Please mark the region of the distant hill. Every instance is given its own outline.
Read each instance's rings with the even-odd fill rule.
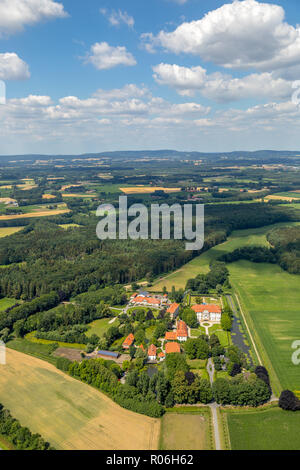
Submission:
[[[300,161],[300,151],[277,151],[271,150],[247,151],[219,152],[220,153],[178,151],[163,149],[161,150],[122,151],[83,154],[81,155],[47,155],[37,154],[0,156],[0,163],[25,163],[34,162],[38,160],[43,161],[56,162],[60,160],[66,162],[70,162],[76,160],[81,160],[85,161],[90,159],[105,158],[112,160],[158,159],[187,160],[203,160],[208,162],[229,161],[248,161],[252,163],[259,162],[285,163],[295,161]]]

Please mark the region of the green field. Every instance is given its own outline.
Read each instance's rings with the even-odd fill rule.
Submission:
[[[6,309],[11,307],[17,303],[17,299],[3,298],[1,299],[0,300],[0,311],[5,311]]]
[[[299,426],[300,418],[299,413],[287,412],[276,407],[264,410],[256,411],[235,411],[223,412],[223,418],[227,419],[231,445],[232,450],[299,450],[300,446],[300,439]]]
[[[241,301],[246,318],[262,360],[271,373],[272,384],[277,394],[284,388],[289,388],[293,390],[300,390],[300,377],[299,368],[292,363],[292,342],[300,338],[300,318],[299,307],[300,301],[299,276],[289,274],[276,265],[251,263],[246,261],[239,262],[228,265],[230,273],[230,280]],[[155,289],[161,291],[164,285],[170,290],[173,285],[177,288],[184,287],[187,280],[202,272],[207,272],[209,268],[209,262],[227,252],[246,245],[267,245],[266,235],[272,228],[289,225],[299,225],[299,223],[284,223],[260,228],[234,232],[226,242],[211,249],[184,266],[181,269],[155,284]]]
[[[174,412],[168,413],[165,414],[162,419],[161,431],[160,448],[162,450],[212,450],[214,447],[211,425],[211,416],[209,408],[200,408],[192,407],[189,409],[183,408],[181,409],[174,409]]]
[[[112,326],[119,326],[119,321],[115,320],[112,324],[108,323],[113,319],[111,318],[102,318],[104,319],[100,319],[93,322],[88,325],[90,327],[88,331],[86,332],[86,336],[90,337],[94,334],[99,335],[97,336],[102,337],[105,332]]]
[[[0,238],[5,238],[3,237],[9,236],[22,230],[25,227],[4,227],[0,228]]]
[[[36,338],[35,335],[36,331],[33,331],[25,336],[25,339],[30,342],[37,344],[50,345],[54,344],[58,344],[60,348],[61,347],[65,347],[68,348],[79,349],[81,350],[86,348],[86,344],[74,343],[67,343],[59,341],[42,339]]]
[[[247,322],[266,367],[272,372],[273,384],[277,393],[282,389],[287,388],[294,390],[300,390],[300,371],[299,366],[294,365],[291,358],[293,352],[292,343],[300,338],[300,314],[299,310],[300,298],[300,292],[299,288],[300,280],[299,275],[292,275],[284,271],[277,265],[251,263],[246,261],[240,261],[229,266],[231,282],[240,297]]]

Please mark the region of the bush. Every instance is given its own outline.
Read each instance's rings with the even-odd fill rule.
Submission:
[[[283,410],[294,411],[299,411],[300,409],[300,401],[291,390],[285,390],[281,393],[279,401],[279,407],[283,409]]]

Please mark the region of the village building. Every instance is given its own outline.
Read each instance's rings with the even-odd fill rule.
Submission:
[[[156,361],[157,351],[157,349],[155,345],[151,344],[148,349],[148,361]]]
[[[199,323],[202,321],[208,321],[216,323],[220,323],[221,321],[222,312],[221,308],[217,305],[213,304],[198,304],[191,307],[195,312],[197,316],[197,319]]]
[[[188,330],[187,326],[185,322],[181,320],[178,320],[176,324],[177,330],[176,329],[177,339],[178,341],[183,342],[187,341],[188,337]]]
[[[160,352],[158,355],[158,358],[161,363],[164,359],[165,361],[165,353],[164,352]]]
[[[165,340],[168,341],[176,341],[177,339],[177,332],[175,331],[171,331],[173,332],[166,332],[165,335]]]
[[[96,357],[99,358],[110,359],[114,360],[119,358],[120,356],[121,355],[117,352],[107,351],[103,350],[99,350]]]
[[[180,345],[176,342],[170,342],[165,344],[165,350],[166,354],[176,353],[180,353],[181,352]]]
[[[168,309],[166,313],[170,315],[171,320],[175,319],[178,315],[179,313],[179,309],[180,305],[176,303],[172,303]]]
[[[127,337],[123,343],[123,345],[122,346],[124,350],[125,348],[127,351],[134,342],[135,338],[133,334],[131,332]]]

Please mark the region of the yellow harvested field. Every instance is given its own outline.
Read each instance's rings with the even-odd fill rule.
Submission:
[[[3,237],[9,236],[17,232],[22,230],[25,227],[3,227],[1,228],[0,229],[0,238],[5,238]]]
[[[70,193],[65,193],[61,195],[63,196],[61,197],[68,198],[76,197],[79,198],[86,198],[97,197],[97,194],[86,194]]]
[[[45,194],[41,197],[46,200],[52,199],[55,199],[56,197],[56,196],[49,194]]]
[[[0,203],[13,202],[17,202],[16,200],[8,197],[4,198],[0,198]]]
[[[71,185],[66,185],[62,186],[61,190],[59,191],[65,191],[67,189],[71,188],[75,187],[73,188],[79,187],[82,185],[80,184],[69,184]]]
[[[163,191],[167,193],[175,192],[179,192],[182,188],[174,188],[154,187],[147,187],[137,186],[135,187],[119,188],[123,193],[128,194],[148,194],[153,193],[156,191]]]
[[[15,215],[4,215],[0,216],[0,220],[9,220],[22,219],[29,218],[42,217],[58,215],[64,214],[70,212],[70,210],[69,209],[65,209],[63,210],[53,210],[39,211],[30,213]]]
[[[21,184],[23,185],[17,185],[17,187],[21,190],[26,191],[39,187],[35,184],[23,184],[25,185]]]
[[[12,185],[2,185],[4,186],[0,186],[0,189],[12,189]]]
[[[277,200],[282,200],[290,202],[297,201],[298,199],[299,198],[283,196],[274,195],[270,195],[263,198],[266,200],[272,200],[270,199]]]
[[[33,357],[7,349],[7,366],[0,366],[0,401],[21,423],[35,433],[39,433],[57,449],[62,450],[154,450],[158,448],[158,444],[160,429],[160,420],[137,414],[121,408],[97,390],[70,377],[50,364]]]

